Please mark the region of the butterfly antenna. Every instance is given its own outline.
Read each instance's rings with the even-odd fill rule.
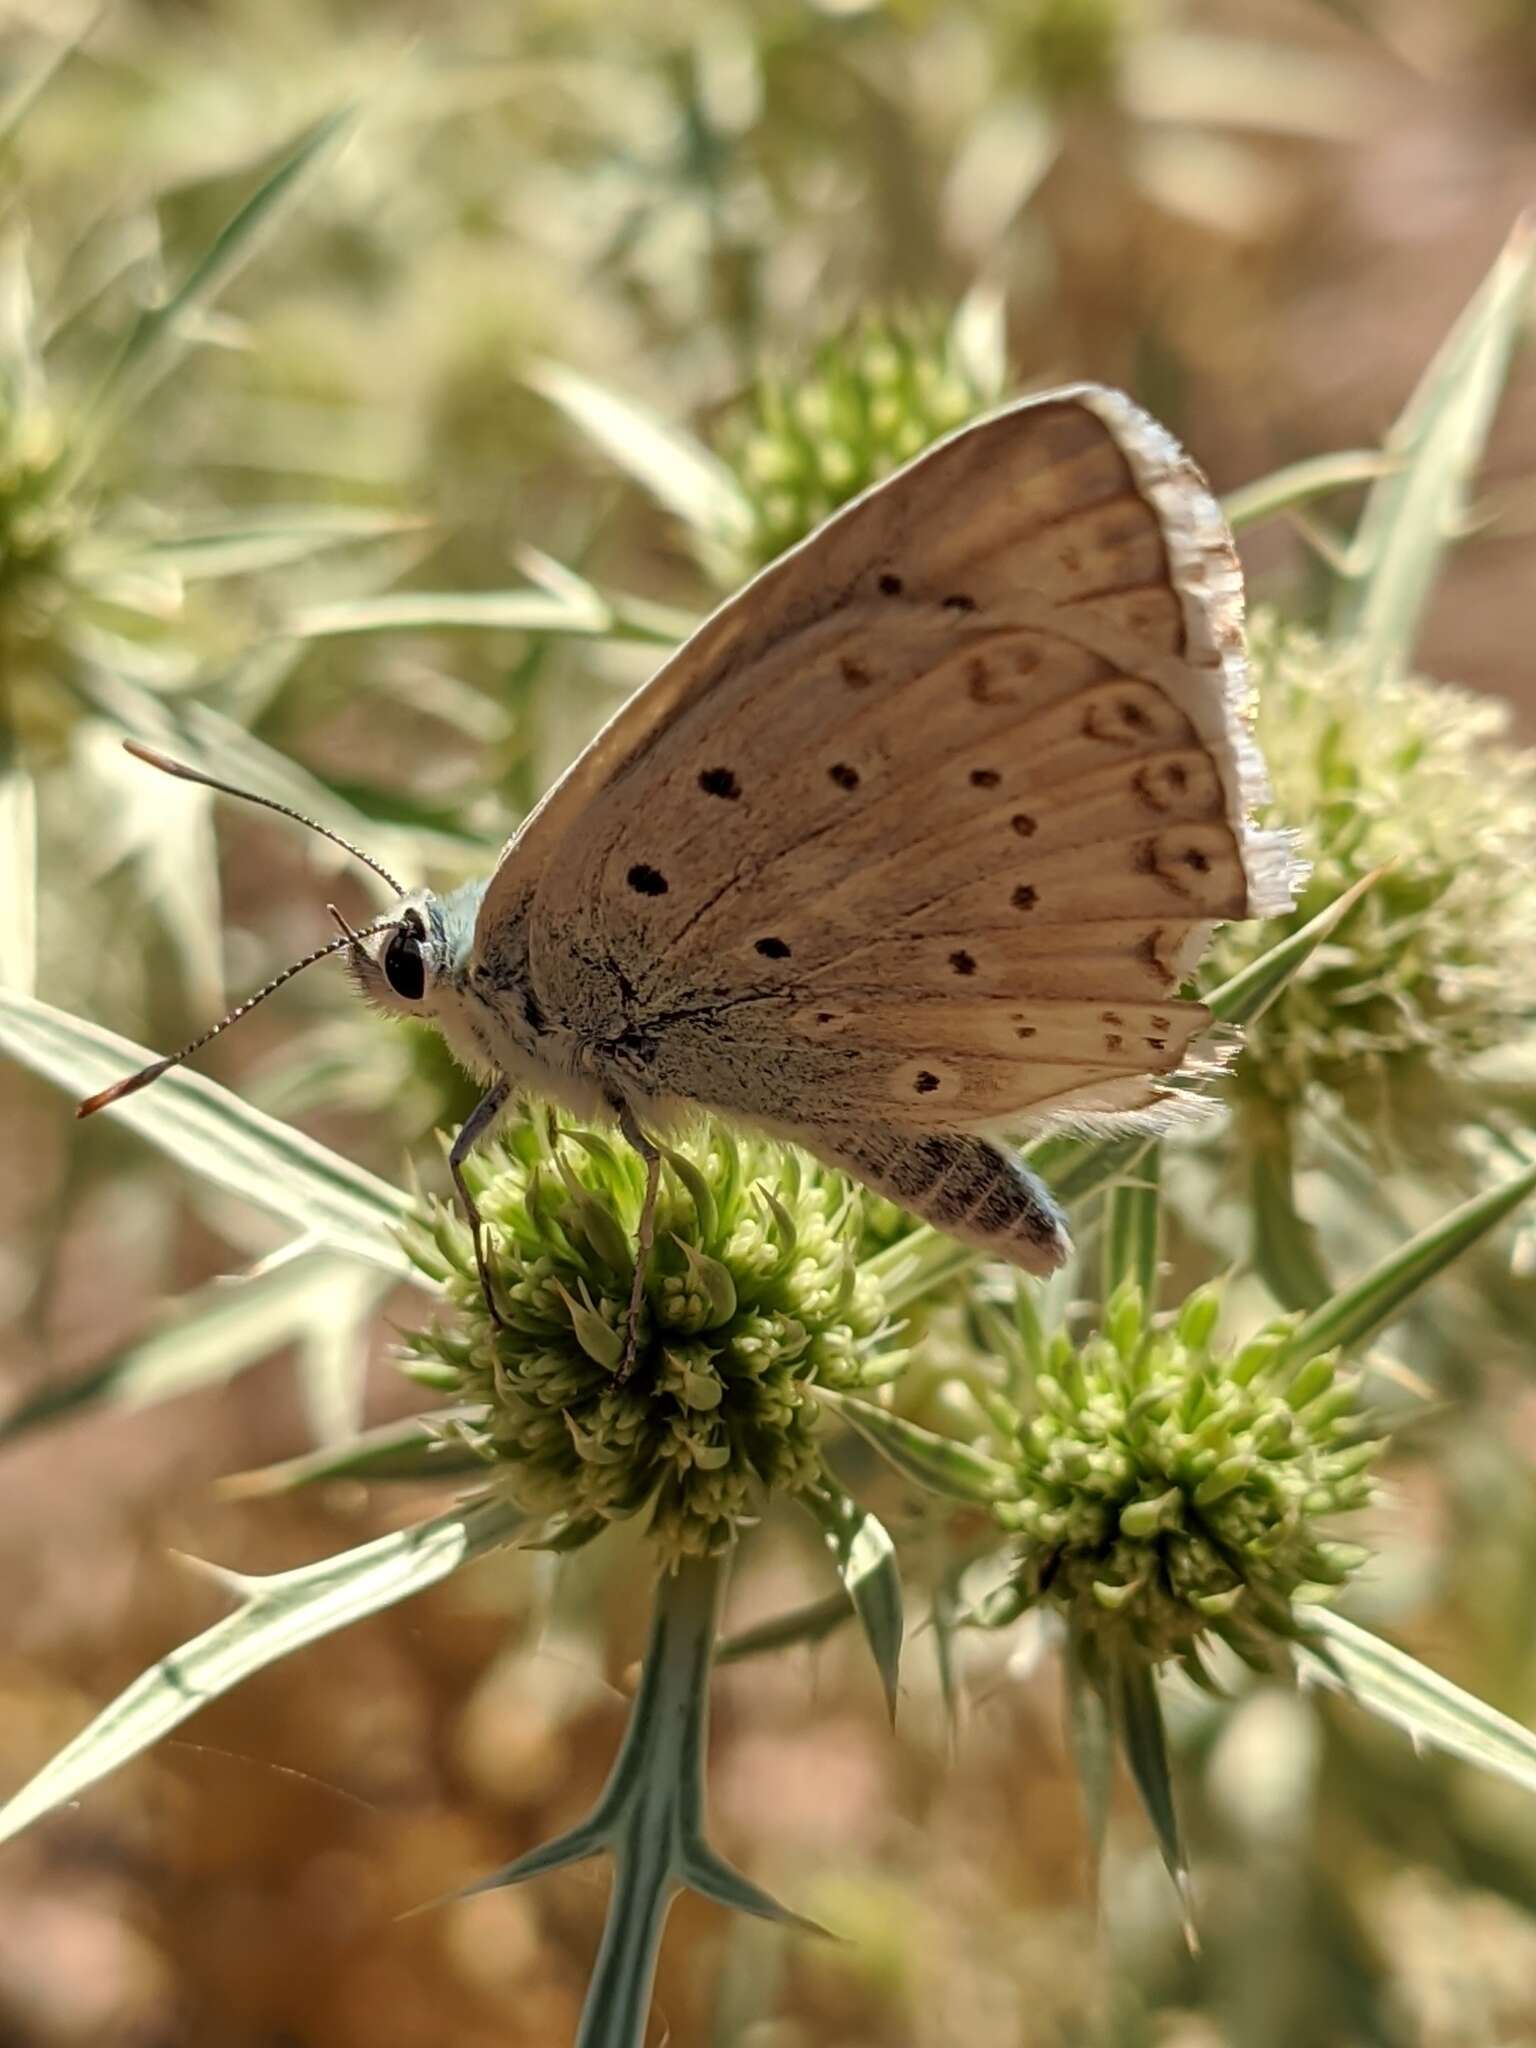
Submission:
[[[77,1104],[76,1117],[84,1118],[147,1087],[174,1066],[178,1066],[268,998],[302,970],[393,925],[397,920],[390,915],[356,933],[348,930],[283,970],[214,1025],[170,1056],[156,1060],[134,1074],[116,1082]]]
[[[131,755],[169,775],[260,806],[298,822],[335,844],[370,868],[400,897],[407,893],[398,880],[377,860],[330,828],[281,802],[220,780],[200,770],[179,762],[136,740],[128,739],[122,743]]]

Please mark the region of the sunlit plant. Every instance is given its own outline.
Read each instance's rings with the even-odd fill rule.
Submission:
[[[1163,1170],[1193,1138],[1039,1139],[1030,1159],[1082,1221],[1083,1252],[1065,1284],[1044,1292],[905,1218],[788,1148],[698,1122],[669,1147],[633,1375],[615,1381],[634,1269],[640,1167],[605,1136],[531,1105],[471,1167],[506,1327],[490,1320],[461,1218],[431,1197],[401,1192],[198,1076],[177,1070],[118,1113],[193,1174],[282,1218],[292,1240],[239,1291],[197,1301],[170,1348],[152,1339],[55,1402],[77,1405],[236,1370],[342,1289],[367,1308],[385,1285],[414,1276],[432,1298],[402,1342],[404,1368],[441,1400],[428,1414],[307,1456],[267,1479],[274,1486],[383,1471],[449,1482],[454,1501],[429,1519],[312,1565],[262,1579],[224,1574],[234,1611],[128,1688],[0,1810],[0,1834],[10,1835],[88,1788],[254,1670],[509,1543],[569,1553],[634,1524],[655,1573],[651,1636],[621,1749],[588,1816],[479,1881],[494,1888],[602,1853],[613,1860],[613,1889],[580,2032],[584,2048],[641,2042],[665,1917],[682,1888],[770,1920],[806,1925],[712,1848],[704,1796],[709,1684],[730,1568],[748,1528],[775,1514],[810,1516],[829,1561],[832,1618],[858,1622],[894,1714],[901,1686],[908,1567],[890,1530],[839,1476],[855,1439],[878,1453],[943,1534],[945,1592],[931,1632],[943,1655],[961,1632],[1035,1627],[1059,1648],[1092,1836],[1101,1839],[1114,1754],[1123,1753],[1193,1928],[1199,1905],[1181,1835],[1163,1703],[1171,1684],[1242,1688],[1253,1673],[1332,1686],[1414,1736],[1536,1791],[1536,1737],[1333,1610],[1369,1557],[1353,1525],[1373,1498],[1383,1447],[1373,1398],[1374,1340],[1445,1269],[1536,1193],[1536,1164],[1507,1172],[1354,1271],[1281,1314],[1165,1272],[1163,1231],[1204,1243]],[[1361,844],[1319,831],[1315,893],[1294,920],[1221,957],[1206,997],[1216,1019],[1250,1033],[1251,1087],[1285,1098],[1287,1030],[1332,1049],[1308,1076],[1349,1106],[1351,1013],[1381,997],[1390,1019],[1430,1013],[1473,939],[1449,916],[1450,880],[1404,895],[1427,841]],[[1449,402],[1473,373],[1496,384],[1530,267],[1522,244],[1505,260],[1415,405],[1359,529],[1349,650],[1330,645],[1326,661],[1369,678],[1360,720],[1396,703],[1400,733],[1435,732],[1446,703],[1402,682],[1425,574],[1439,556],[1487,418]],[[552,368],[542,387],[649,481],[748,548],[754,529],[743,480],[701,445]],[[75,1092],[99,1089],[143,1065],[142,1049],[20,993],[0,1001],[0,1035],[12,1056]],[[503,616],[597,638],[665,640],[667,618],[541,562],[542,591]],[[1326,744],[1307,710],[1311,671],[1279,678],[1298,756],[1371,789],[1371,744]],[[928,1311],[947,1317],[934,1367],[954,1397],[913,1416],[898,1398]],[[1248,517],[1294,506],[1342,479],[1338,466],[1273,478],[1247,497]],[[738,1657],[827,1627],[826,1606],[726,1648]],[[1483,1004],[1474,1031],[1481,1046],[1523,1023],[1522,1007]],[[886,453],[864,445],[838,474],[850,490]],[[1522,909],[1499,873],[1488,884],[1512,930]],[[1508,763],[1500,823],[1520,826],[1512,795],[1525,771]],[[1429,741],[1394,768],[1420,773]],[[1492,822],[1481,853],[1501,858]]]

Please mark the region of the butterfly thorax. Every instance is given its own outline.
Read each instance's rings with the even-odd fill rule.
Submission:
[[[477,1070],[507,1077],[517,1090],[537,1094],[580,1116],[598,1116],[611,1109],[615,1093],[599,1041],[554,1012],[536,987],[528,952],[526,918],[516,914],[500,920],[492,936],[478,938],[463,968],[451,978],[452,1009],[438,1019],[454,1054]]]

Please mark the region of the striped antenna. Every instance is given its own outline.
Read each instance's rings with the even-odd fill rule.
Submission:
[[[380,862],[327,826],[276,800],[222,781],[200,770],[179,762],[136,740],[128,739],[123,742],[126,752],[169,775],[260,806],[296,821],[329,840],[366,865],[384,880],[398,897],[407,894],[404,888]]]
[[[134,1074],[114,1083],[79,1103],[75,1114],[81,1119],[138,1092],[184,1061],[272,995],[302,970],[395,924],[397,920],[392,914],[356,933],[349,930],[283,970],[214,1025],[171,1056],[156,1060]]]

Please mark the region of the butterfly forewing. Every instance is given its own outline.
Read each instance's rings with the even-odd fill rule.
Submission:
[[[539,1006],[602,1062],[605,1046],[628,1061],[618,1085],[631,1099],[678,1098],[790,1131],[921,1209],[901,1136],[1004,1129],[1047,1107],[1133,1109],[1159,1096],[1158,1079],[1188,1065],[1205,1013],[1171,999],[1215,921],[1278,909],[1287,901],[1288,851],[1247,823],[1259,769],[1243,720],[1240,572],[1224,525],[1199,476],[1170,439],[1123,398],[1091,387],[1022,404],[960,433],[854,504],[718,612],[606,730],[509,850],[481,909],[476,950],[486,959],[525,910],[527,966]],[[969,1152],[941,1161],[929,1147],[935,1221],[974,1185],[979,1215],[1008,1204]]]

